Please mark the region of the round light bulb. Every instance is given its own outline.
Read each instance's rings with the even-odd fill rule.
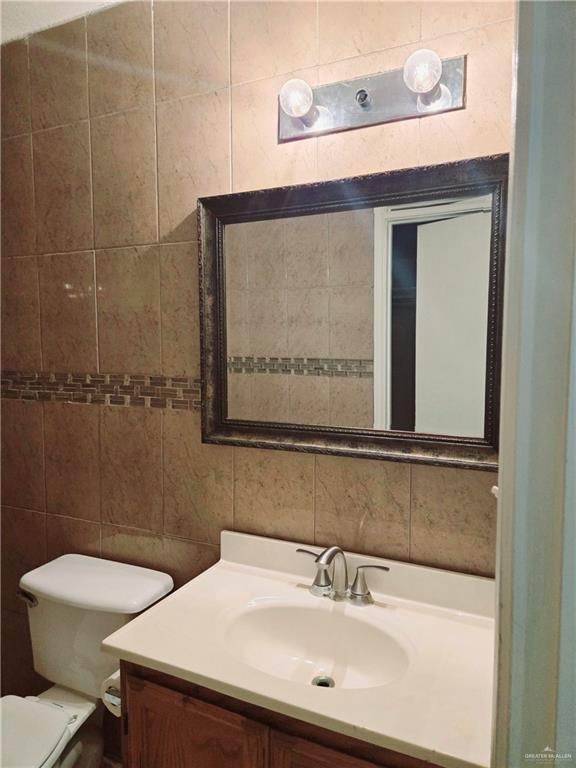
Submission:
[[[444,84],[440,84],[430,95],[420,94],[417,99],[417,111],[422,114],[440,111],[444,111],[451,108],[452,104],[452,96],[450,91]]]
[[[409,56],[404,65],[403,72],[403,78],[406,85],[412,92],[419,94],[428,93],[434,90],[440,81],[442,74],[442,61],[436,52],[429,49],[420,49]]]
[[[304,118],[310,111],[313,104],[313,92],[311,87],[305,80],[294,78],[285,82],[280,89],[279,96],[280,105],[283,111],[289,116],[295,118]]]

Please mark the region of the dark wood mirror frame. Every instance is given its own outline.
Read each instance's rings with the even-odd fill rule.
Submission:
[[[203,198],[198,201],[200,253],[200,293],[202,392],[202,442],[348,456],[490,470],[497,469],[501,357],[501,350],[508,155],[503,154],[440,165],[402,170],[326,182]],[[234,223],[299,216],[454,197],[468,197],[493,194],[490,264],[484,434],[482,438],[456,437],[417,433],[227,419],[227,372],[225,258],[223,243],[224,226]]]

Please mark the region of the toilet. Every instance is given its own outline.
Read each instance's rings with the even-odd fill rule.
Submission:
[[[118,661],[100,650],[102,640],[171,591],[174,583],[169,575],[149,569],[82,555],[71,554],[62,556],[25,574],[20,581],[20,596],[27,604],[35,671],[55,684],[38,696],[23,697],[10,695],[0,698],[2,732],[1,767],[9,768],[100,768],[102,758],[101,711],[101,685],[118,667]]]

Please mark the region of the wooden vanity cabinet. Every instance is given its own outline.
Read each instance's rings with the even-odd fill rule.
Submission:
[[[276,731],[270,731],[270,757],[269,768],[375,768],[376,764],[355,758],[304,739],[291,737]]]
[[[268,727],[244,717],[161,686],[128,676],[127,698],[128,702],[128,762],[125,768],[213,768],[268,768]]]
[[[123,721],[122,738],[123,768],[439,768],[436,765],[335,733],[223,695],[197,685],[122,661]]]

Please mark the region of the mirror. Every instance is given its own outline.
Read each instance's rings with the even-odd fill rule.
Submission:
[[[203,305],[214,308],[210,317],[203,313],[204,371],[210,376],[203,400],[205,440],[288,448],[388,457],[472,466],[496,466],[504,209],[507,157],[497,157],[307,186],[209,198],[201,201]]]

